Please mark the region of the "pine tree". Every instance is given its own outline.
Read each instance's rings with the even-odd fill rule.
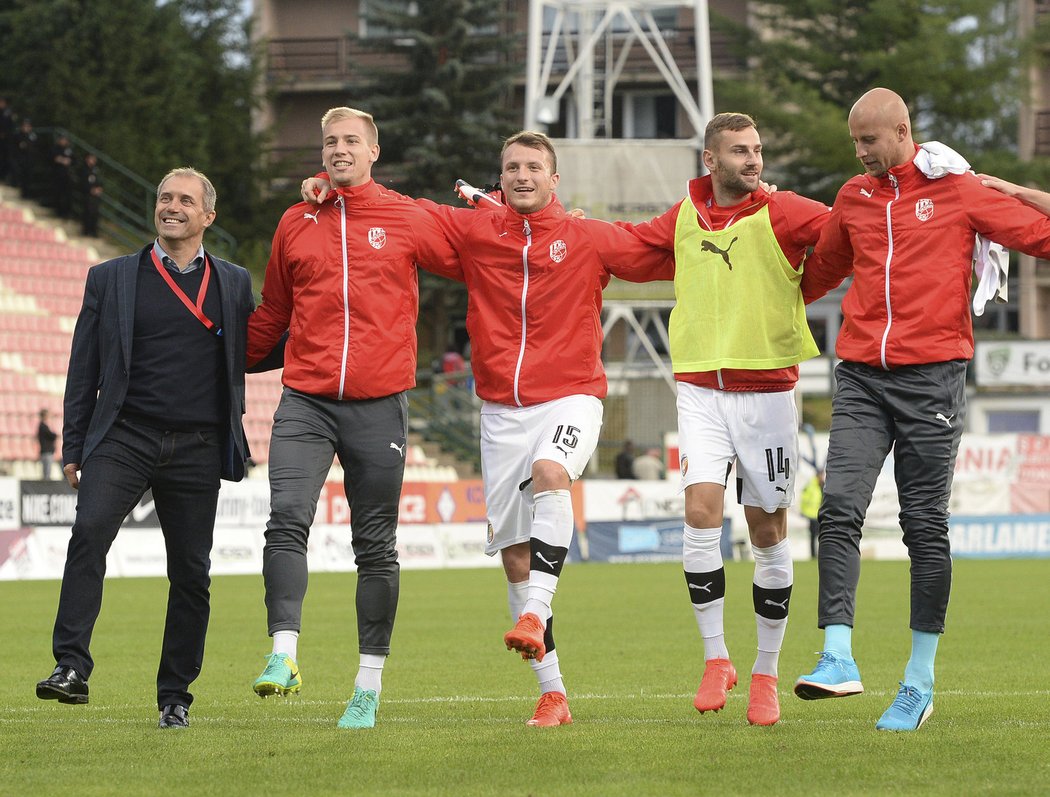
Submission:
[[[219,223],[240,239],[258,237],[269,241],[274,217],[255,212],[260,195],[257,178],[262,140],[251,128],[251,113],[255,97],[259,64],[247,33],[241,0],[191,0],[160,4],[153,0],[37,0],[33,3],[0,4],[0,27],[5,45],[0,50],[0,74],[12,106],[39,126],[63,127],[151,182],[176,166],[191,165],[208,174],[219,194]]]
[[[1022,81],[1022,44],[1017,35],[1016,4],[999,0],[897,0],[893,2],[858,0],[778,0],[754,5],[750,28],[735,32],[751,67],[747,81],[720,81],[715,88],[723,110],[742,109],[756,116],[770,160],[766,176],[786,187],[829,202],[845,180],[859,172],[846,122],[849,107],[868,89],[881,85],[897,91],[908,103],[917,141],[937,139],[960,151],[976,168],[1018,176],[1017,121]]]
[[[497,177],[501,142],[513,129],[509,113],[510,73],[501,4],[485,0],[450,0],[439,2],[369,4],[366,22],[370,30],[387,30],[388,34],[358,40],[371,51],[399,54],[405,67],[361,70],[366,84],[358,103],[374,114],[380,130],[381,156],[376,173],[404,193],[449,202],[457,177],[478,185]]]
[[[454,204],[454,182],[460,178],[478,186],[498,179],[499,155],[503,139],[513,131],[509,109],[511,71],[502,5],[488,0],[425,0],[415,3],[369,3],[366,22],[370,35],[358,41],[371,52],[398,55],[396,66],[356,69],[364,87],[350,102],[374,115],[380,132],[381,155],[374,170],[376,180],[408,195]],[[450,318],[465,318],[466,297],[463,285],[420,272],[419,362],[424,363],[440,354],[451,341]]]

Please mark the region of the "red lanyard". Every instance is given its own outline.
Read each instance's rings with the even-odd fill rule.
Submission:
[[[215,325],[203,312],[203,305],[210,279],[210,262],[206,255],[204,259],[204,273],[200,288],[197,296],[196,303],[191,302],[189,298],[185,293],[176,283],[170,274],[168,269],[163,266],[158,258],[155,250],[150,250],[154,266],[173,292],[193,315],[210,331],[214,331],[216,335],[222,335],[222,330]]]

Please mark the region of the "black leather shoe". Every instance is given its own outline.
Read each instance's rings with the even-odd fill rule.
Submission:
[[[72,667],[57,666],[49,678],[38,683],[36,687],[36,696],[41,699],[57,699],[60,703],[71,704],[88,704],[88,682]]]
[[[185,728],[189,726],[188,713],[188,708],[181,705],[167,705],[162,709],[159,722],[159,728],[163,729],[172,728]]]

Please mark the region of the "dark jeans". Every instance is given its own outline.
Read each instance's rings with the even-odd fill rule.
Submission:
[[[71,666],[88,679],[94,667],[88,647],[101,606],[107,554],[122,522],[148,488],[152,488],[155,509],[165,540],[169,589],[166,619],[158,677],[158,707],[173,704],[188,706],[193,702],[188,687],[200,673],[209,616],[210,559],[220,474],[220,443],[218,431],[180,432],[164,431],[120,418],[82,466],[76,514],[66,560],[53,639],[53,653],[59,666]]]
[[[860,543],[864,521],[878,475],[892,447],[894,454],[894,473],[900,505],[899,520],[911,562],[911,629],[942,634],[949,597],[952,568],[948,530],[949,505],[956,458],[965,414],[965,361],[954,361],[902,367],[890,371],[844,361],[837,366],[824,494],[819,514],[820,532],[818,552],[819,582],[818,626],[838,624],[853,626],[856,590],[860,572]]]

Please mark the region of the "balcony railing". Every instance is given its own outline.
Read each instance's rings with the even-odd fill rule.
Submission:
[[[1050,156],[1050,110],[1036,112],[1035,117],[1034,152],[1035,156]]]
[[[267,45],[269,79],[281,83],[345,81],[353,79],[358,63],[371,68],[403,68],[407,66],[407,56],[392,43],[389,52],[378,52],[353,37],[329,37],[325,38],[272,38]],[[685,76],[695,75],[696,63],[695,37],[692,28],[663,30],[662,36],[675,61]],[[662,82],[662,78],[642,45],[635,41],[625,62],[621,79],[628,80],[651,77]],[[720,72],[743,69],[743,61],[730,51],[728,38],[713,30],[711,44],[713,67]],[[510,63],[523,65],[518,79],[523,81],[526,50],[525,37],[517,37],[507,57]],[[557,79],[569,68],[564,48],[559,48],[553,63],[552,78]],[[613,56],[617,56],[627,34],[617,33],[605,41],[613,48]],[[595,58],[603,57],[599,51]]]
[[[286,81],[345,81],[352,77],[358,64],[367,64],[369,68],[403,68],[407,66],[407,56],[393,48],[388,52],[378,52],[362,44],[359,40],[349,37],[330,37],[326,38],[286,38],[270,40],[267,45],[267,57],[268,75],[271,80]]]

